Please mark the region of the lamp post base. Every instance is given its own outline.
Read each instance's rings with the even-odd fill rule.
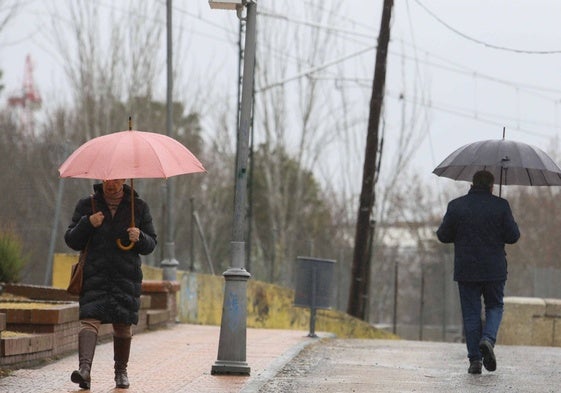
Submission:
[[[239,361],[225,361],[217,360],[211,369],[211,375],[250,375],[250,369],[249,365],[245,362]]]
[[[211,370],[211,375],[222,374],[227,374],[250,375],[250,368],[246,362],[246,330],[247,308],[247,282],[251,275],[244,268],[231,268],[222,274],[225,278],[225,287],[223,307],[218,353],[217,359]],[[243,256],[243,242],[233,242],[233,250],[234,255]]]
[[[168,257],[159,264],[163,271],[163,280],[170,281],[175,281],[177,278],[177,270],[179,263],[175,258],[175,242],[167,242],[165,245],[165,254]]]

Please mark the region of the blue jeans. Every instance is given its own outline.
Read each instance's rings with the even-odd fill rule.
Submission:
[[[468,357],[470,361],[483,359],[479,347],[480,339],[485,339],[495,346],[497,335],[502,318],[504,306],[503,298],[504,294],[505,281],[471,282],[459,281],[458,285],[462,312]],[[482,317],[482,308],[481,297],[483,297],[485,308],[485,324],[483,324]]]

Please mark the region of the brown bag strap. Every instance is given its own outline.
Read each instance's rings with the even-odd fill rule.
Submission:
[[[90,196],[92,210],[92,214],[94,214],[96,211],[95,201],[94,198],[93,194],[91,195]],[[90,242],[90,239],[88,239],[88,241],[86,245],[82,251],[84,253],[86,252]]]

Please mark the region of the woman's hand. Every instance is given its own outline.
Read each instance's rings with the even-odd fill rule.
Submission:
[[[104,218],[104,216],[102,212],[100,211],[89,216],[89,220],[91,224],[94,228],[97,228],[102,225]]]
[[[130,241],[135,243],[139,241],[140,233],[140,229],[136,227],[131,227],[127,229],[127,231],[129,235],[129,239]]]

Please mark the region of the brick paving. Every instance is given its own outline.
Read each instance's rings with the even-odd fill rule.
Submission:
[[[97,346],[92,369],[92,393],[101,392],[158,393],[183,393],[218,392],[222,393],[255,392],[289,360],[308,344],[317,340],[307,337],[307,332],[301,331],[265,329],[247,329],[246,361],[251,369],[251,376],[210,375],[211,368],[217,358],[220,327],[183,324],[177,324],[168,328],[134,335],[128,372],[131,385],[129,389],[116,389],[113,380],[113,351],[112,342],[105,342]],[[70,373],[77,368],[77,353],[33,369],[22,369],[14,371],[11,375],[0,380],[0,393],[55,393],[84,391],[70,381]]]

